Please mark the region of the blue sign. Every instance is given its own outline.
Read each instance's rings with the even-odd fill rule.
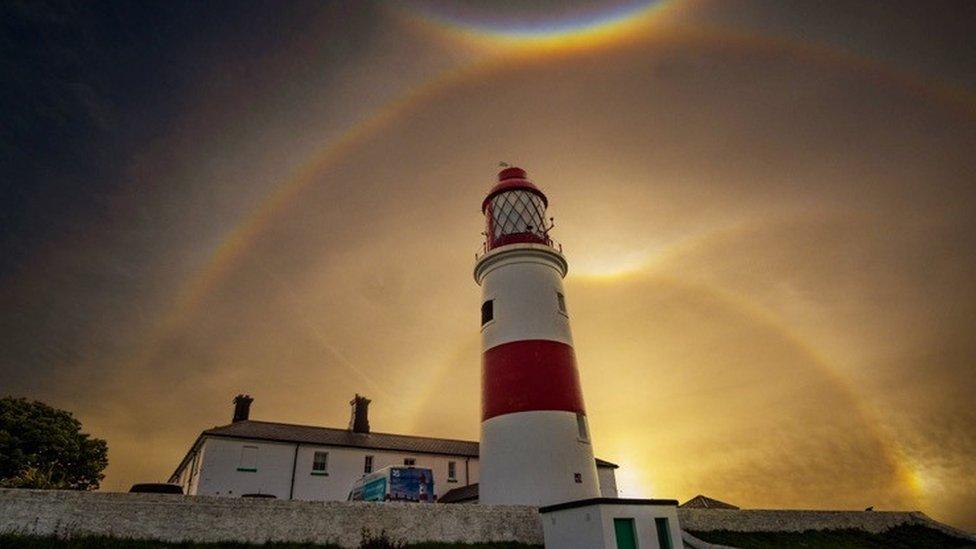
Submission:
[[[394,500],[402,500],[428,502],[433,500],[434,488],[433,477],[430,469],[416,468],[393,468],[390,472],[390,498]]]
[[[380,477],[372,479],[365,483],[362,488],[362,499],[365,501],[384,501],[386,493],[387,481],[386,476],[380,476]]]

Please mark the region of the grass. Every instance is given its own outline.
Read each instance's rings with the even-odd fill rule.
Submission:
[[[901,525],[880,533],[872,533],[855,529],[843,529],[796,532],[737,532],[727,531],[689,532],[694,536],[706,542],[732,546],[743,549],[801,548],[862,549],[912,549],[976,547],[976,542],[952,536],[921,525]]]
[[[293,543],[271,542],[263,544],[252,544],[232,542],[203,543],[183,542],[164,542],[160,541],[127,539],[103,536],[86,536],[63,539],[52,536],[34,536],[15,534],[0,534],[0,547],[7,549],[249,549],[259,547],[270,549],[340,549],[340,546],[331,544],[323,545],[308,543]],[[459,544],[443,543],[421,543],[401,546],[396,545],[388,546],[406,549],[543,549],[539,546],[512,543]]]

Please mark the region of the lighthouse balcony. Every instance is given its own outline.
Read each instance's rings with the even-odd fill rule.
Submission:
[[[507,234],[495,239],[493,245],[490,246],[487,238],[482,244],[479,250],[475,254],[475,259],[479,260],[490,252],[505,246],[519,244],[532,244],[540,246],[545,246],[562,253],[562,244],[546,235],[540,236],[534,233],[516,233],[512,234]]]
[[[551,240],[545,244],[533,242],[514,243],[480,252],[475,254],[476,258],[474,273],[475,280],[480,284],[484,276],[496,268],[512,263],[535,263],[548,266],[556,270],[560,277],[565,277],[568,272],[568,263],[562,253],[562,246]]]

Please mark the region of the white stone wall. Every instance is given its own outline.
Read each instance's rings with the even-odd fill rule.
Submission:
[[[239,497],[243,494],[259,493],[273,495],[280,499],[288,499],[295,445],[283,443],[262,442],[212,438],[204,440],[201,471],[196,494]],[[255,454],[256,472],[238,471],[244,446],[257,447]]]
[[[410,543],[433,541],[463,543],[514,542],[542,545],[543,537],[538,512],[531,507],[445,504],[284,501],[196,496],[0,489],[0,533],[16,532],[23,534],[70,536],[96,535],[172,541],[264,543],[270,541],[333,543],[346,547],[358,547],[363,527],[376,534],[385,531],[390,537]]]
[[[594,512],[592,507],[580,507],[541,515],[545,540],[550,547],[564,549],[582,548],[587,549],[598,549],[603,547],[603,529],[599,523],[600,519],[599,514]]]
[[[446,456],[301,444],[295,461],[296,444],[213,437],[206,437],[199,452],[202,456],[200,472],[190,484],[187,469],[192,467],[192,459],[179,476],[188,494],[236,497],[248,493],[272,494],[281,499],[288,499],[291,491],[292,467],[295,466],[294,499],[317,501],[345,501],[351,485],[363,475],[366,455],[373,455],[373,471],[388,466],[403,465],[405,458],[415,458],[417,467],[430,468],[434,474],[435,494],[439,497],[449,490],[470,483],[478,482],[478,460],[460,456]],[[243,446],[257,446],[257,471],[238,471]],[[328,451],[328,475],[312,475],[312,467],[315,451]],[[450,461],[456,462],[456,482],[450,482],[448,471]]]

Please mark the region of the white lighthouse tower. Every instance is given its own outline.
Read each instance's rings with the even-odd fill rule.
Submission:
[[[481,313],[482,353],[482,414],[479,501],[486,504],[521,504],[542,506],[600,496],[599,486],[572,340],[562,281],[568,270],[567,260],[549,239],[546,213],[547,197],[526,178],[526,171],[514,167],[501,170],[498,182],[481,204],[487,225],[484,254],[478,258],[473,275],[483,290]]]

